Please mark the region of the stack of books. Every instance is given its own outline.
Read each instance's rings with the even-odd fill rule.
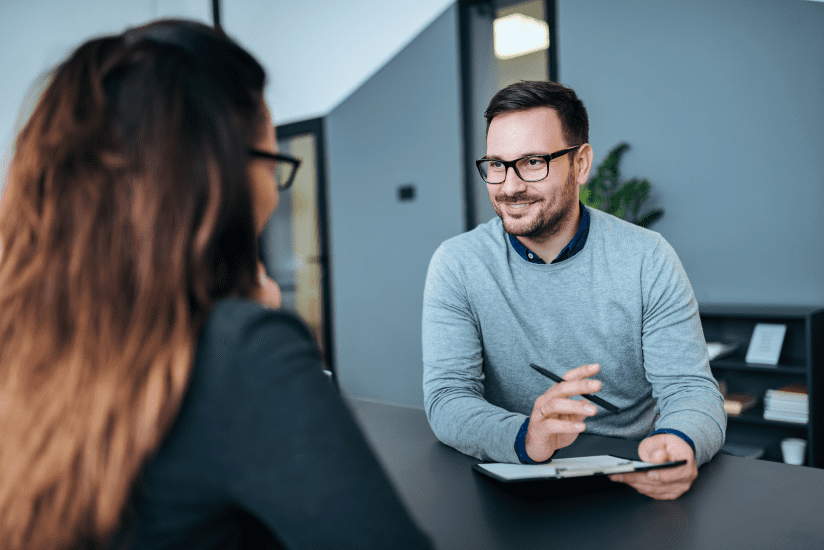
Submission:
[[[727,414],[735,416],[740,414],[756,406],[758,402],[758,396],[753,394],[745,393],[729,393],[726,379],[717,379],[719,389],[724,399],[724,409]]]
[[[745,393],[726,393],[724,396],[724,410],[729,415],[739,415],[745,411],[751,409],[757,404],[758,400],[756,395]]]
[[[768,420],[773,420],[805,424],[808,422],[809,411],[808,404],[808,394],[806,385],[801,383],[795,383],[775,389],[767,390],[764,400],[764,418]]]

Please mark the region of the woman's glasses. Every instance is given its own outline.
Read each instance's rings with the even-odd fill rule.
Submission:
[[[267,159],[273,163],[273,173],[278,189],[284,190],[290,187],[293,182],[296,172],[302,160],[286,155],[267,152],[255,149],[249,149],[249,153],[252,157]]]

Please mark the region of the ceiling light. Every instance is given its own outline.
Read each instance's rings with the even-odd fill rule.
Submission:
[[[496,19],[493,23],[494,37],[494,48],[496,57],[500,59],[508,59],[547,49],[549,45],[549,30],[546,22],[518,13]]]

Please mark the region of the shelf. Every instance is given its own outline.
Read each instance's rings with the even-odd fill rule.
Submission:
[[[727,430],[728,440],[747,445],[756,445],[765,448],[764,459],[781,461],[780,441],[788,437],[799,437],[808,440],[806,464],[824,469],[824,392],[824,344],[824,307],[716,305],[701,303],[698,308],[706,342],[725,342],[739,345],[734,353],[710,361],[711,370],[717,380],[724,381],[729,392],[758,395],[759,405],[737,416],[728,415]],[[798,423],[764,419],[764,395],[769,389],[782,387],[789,384],[804,384],[808,391],[808,422]],[[759,323],[786,325],[786,331],[777,365],[765,365],[745,362],[746,356],[754,330]]]
[[[757,407],[738,415],[727,414],[728,422],[735,422],[767,426],[772,426],[784,428],[794,428],[806,430],[808,426],[808,424],[769,420],[763,418],[763,408]]]
[[[744,318],[768,322],[775,319],[786,319],[790,318],[803,319],[822,312],[822,308],[817,306],[762,306],[727,304],[721,304],[701,303],[699,307],[699,315],[704,318]]]
[[[752,372],[761,372],[769,374],[785,374],[806,375],[807,370],[804,366],[792,365],[763,365],[752,363],[747,363],[742,360],[733,358],[732,359],[724,358],[710,361],[710,367],[713,369],[738,370]]]

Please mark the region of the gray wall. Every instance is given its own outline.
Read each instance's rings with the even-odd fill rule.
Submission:
[[[824,304],[824,64],[824,4],[799,0],[692,0],[685,2],[651,0],[558,0],[559,80],[574,87],[588,105],[596,163],[616,144],[626,140],[631,146],[622,163],[624,177],[642,176],[653,182],[654,201],[666,209],[666,214],[653,228],[663,234],[679,253],[700,302],[767,304]],[[408,47],[328,116],[332,263],[338,377],[345,394],[421,407],[420,313],[424,276],[431,254],[441,241],[462,231],[461,156],[457,13],[453,5]],[[417,185],[416,201],[398,203],[397,187],[405,182]],[[482,66],[484,53],[476,50],[472,63]],[[483,131],[482,111],[474,125]]]
[[[678,252],[700,302],[771,304],[824,304],[824,53],[824,4],[799,0],[691,0],[687,2],[651,0],[558,0],[559,80],[575,88],[588,106],[591,126],[590,138],[598,163],[617,142],[626,141],[632,146],[622,162],[625,176],[648,177],[666,214],[653,228],[663,234]]]
[[[423,286],[430,256],[443,240],[462,232],[462,175],[457,10],[454,4],[366,83],[328,115],[326,125],[328,151],[331,259],[333,290],[336,371],[341,388],[347,395],[422,408],[421,314]],[[409,183],[416,187],[416,198],[408,202],[398,201],[398,187]]]

